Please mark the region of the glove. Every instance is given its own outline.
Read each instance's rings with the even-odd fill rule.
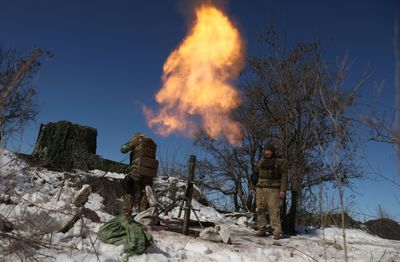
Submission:
[[[124,144],[123,144],[120,149],[120,152],[124,154],[130,151],[131,150],[129,146],[129,142]]]

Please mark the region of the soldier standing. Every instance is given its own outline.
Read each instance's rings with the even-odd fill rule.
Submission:
[[[270,223],[273,230],[274,239],[279,241],[281,233],[282,233],[280,215],[280,209],[287,190],[287,175],[282,160],[274,157],[275,150],[273,146],[269,146],[264,149],[263,156],[257,163],[256,166],[255,171],[250,182],[249,189],[250,195],[254,194],[254,189],[256,189],[256,201],[258,228],[257,236],[265,236],[267,231],[266,209],[268,209],[270,219]]]
[[[134,206],[138,208],[139,212],[146,210],[149,206],[145,190],[145,186],[153,186],[153,179],[157,174],[158,162],[156,159],[156,150],[157,146],[153,140],[140,133],[135,133],[130,141],[121,146],[121,152],[124,153],[131,151],[130,158],[130,171],[124,180],[125,193],[122,208],[122,214],[129,217]]]

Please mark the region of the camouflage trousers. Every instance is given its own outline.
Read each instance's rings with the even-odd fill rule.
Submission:
[[[257,215],[258,227],[259,229],[266,228],[267,224],[266,213],[267,209],[268,209],[270,220],[270,224],[273,230],[273,235],[282,233],[281,224],[280,213],[280,209],[282,205],[282,201],[279,197],[280,189],[276,188],[256,187],[256,194],[257,192],[256,199]]]
[[[146,186],[153,186],[153,178],[143,176],[135,175],[132,176],[133,180],[133,184],[126,190],[126,193],[123,198],[122,210],[122,214],[126,216],[131,216],[132,210],[134,207],[139,213],[149,208],[149,205],[145,189]]]

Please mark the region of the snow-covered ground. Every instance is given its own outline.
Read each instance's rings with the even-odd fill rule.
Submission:
[[[132,261],[344,261],[341,228],[328,228],[324,230],[325,241],[321,230],[299,227],[300,235],[280,240],[279,245],[269,237],[261,238],[253,236],[255,232],[245,225],[246,218],[227,218],[212,208],[204,206],[193,200],[194,209],[199,209],[200,219],[228,225],[232,240],[232,244],[215,243],[160,229],[151,231],[156,243],[142,255],[128,258],[124,255],[123,247],[105,244],[97,239],[97,233],[101,225],[113,217],[103,211],[102,196],[92,193],[85,207],[92,209],[99,215],[102,223],[96,223],[86,219],[79,221],[66,233],[54,233],[70,220],[77,209],[72,202],[78,190],[72,187],[72,182],[66,178],[63,172],[55,172],[39,168],[30,168],[24,161],[16,159],[14,154],[5,151],[0,156],[0,214],[14,225],[14,231],[3,233],[0,229],[0,261],[18,261],[22,260],[55,261]],[[400,241],[386,240],[360,230],[346,229],[349,261],[400,261]],[[157,181],[162,186],[167,187],[172,183],[181,183],[176,178],[170,178]],[[92,171],[84,175],[103,176],[104,171]],[[106,177],[121,179],[123,174],[107,173]],[[178,210],[174,209],[168,215],[172,217],[177,215]]]

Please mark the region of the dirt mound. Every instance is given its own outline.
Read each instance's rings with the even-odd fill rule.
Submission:
[[[371,233],[376,235],[382,238],[396,240],[400,240],[400,224],[393,220],[386,218],[380,218],[382,219],[370,220],[365,223],[365,224],[370,232]]]

